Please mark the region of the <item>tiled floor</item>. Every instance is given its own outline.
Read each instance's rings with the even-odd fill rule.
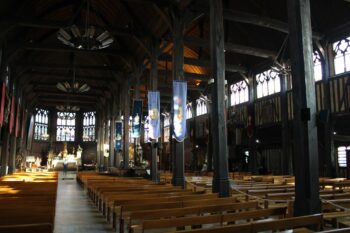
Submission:
[[[56,209],[55,222],[55,226],[54,233],[107,233],[114,232],[110,226],[98,211],[92,203],[88,198],[84,191],[77,183],[75,178],[76,176],[75,172],[69,172],[65,175],[63,172],[59,174],[58,190],[57,195]]]

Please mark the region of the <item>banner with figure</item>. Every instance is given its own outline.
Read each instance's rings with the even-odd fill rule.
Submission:
[[[148,104],[149,124],[149,137],[152,139],[158,139],[160,136],[160,98],[159,91],[149,91],[148,94]]]
[[[187,91],[187,82],[185,81],[173,81],[173,134],[175,138],[178,142],[182,142],[185,138],[186,134],[186,113]]]
[[[119,152],[122,148],[122,134],[123,126],[121,121],[117,121],[119,122],[116,122],[116,131],[115,146],[116,152]]]
[[[131,137],[133,138],[137,138],[141,136],[141,128],[142,110],[143,101],[139,99],[134,99],[133,102],[132,122],[132,128]]]

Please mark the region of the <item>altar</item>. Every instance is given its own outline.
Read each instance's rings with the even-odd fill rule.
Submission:
[[[81,167],[81,158],[75,157],[76,156],[72,154],[68,154],[66,158],[63,159],[63,158],[57,156],[53,158],[51,166],[54,170],[63,170],[64,168],[64,163],[67,163],[67,169],[70,170],[76,170],[80,165]]]

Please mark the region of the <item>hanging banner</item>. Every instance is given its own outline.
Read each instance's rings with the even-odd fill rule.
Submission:
[[[137,138],[141,136],[141,128],[142,110],[143,101],[139,99],[134,99],[133,102],[132,122],[132,128],[131,137],[133,138]]]
[[[14,117],[15,113],[15,99],[13,94],[11,104],[10,118],[9,121],[9,133],[12,134],[13,130]]]
[[[5,103],[5,99],[6,85],[4,80],[2,83],[1,96],[0,111],[0,126],[4,125],[3,124],[4,119]]]
[[[148,94],[148,104],[149,124],[149,137],[152,139],[158,139],[160,136],[160,98],[159,91],[149,91]]]
[[[116,123],[116,129],[115,148],[118,153],[122,148],[122,132],[123,128],[122,123],[123,122],[119,121],[117,122]]]
[[[182,142],[185,138],[186,134],[186,113],[187,91],[187,82],[185,81],[173,81],[173,134],[175,138],[178,142]]]

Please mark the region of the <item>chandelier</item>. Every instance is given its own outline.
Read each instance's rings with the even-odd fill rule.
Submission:
[[[56,85],[56,87],[60,90],[69,93],[82,93],[86,92],[90,90],[90,86],[89,85],[85,83],[86,84],[81,84],[78,82],[73,81],[73,83],[71,84],[67,81],[63,82],[64,83],[58,82]]]
[[[59,105],[55,107],[57,108],[56,109],[62,112],[75,112],[80,110],[81,109],[77,106],[65,105]]]
[[[108,31],[94,26],[90,25],[90,5],[89,0],[87,0],[85,18],[85,22],[84,33],[80,31],[79,27],[75,24],[64,28],[60,28],[57,34],[57,39],[61,41],[64,44],[77,49],[91,50],[95,50],[102,49],[109,47],[114,41],[114,39]]]

